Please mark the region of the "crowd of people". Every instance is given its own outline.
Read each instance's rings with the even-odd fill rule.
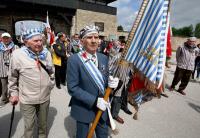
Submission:
[[[57,33],[56,37],[52,36],[51,31],[47,30],[45,35],[43,30],[39,29],[28,29],[21,35],[23,42],[22,46],[18,46],[13,43],[10,33],[5,32],[1,34],[0,43],[0,80],[1,94],[0,108],[9,102],[13,105],[20,104],[20,110],[23,116],[24,122],[24,137],[29,138],[33,137],[35,121],[37,117],[38,131],[39,138],[47,138],[47,119],[50,101],[50,95],[54,85],[60,90],[62,85],[66,86],[71,97],[69,104],[71,108],[71,115],[76,121],[76,138],[86,138],[90,127],[98,110],[104,111],[95,130],[97,138],[108,138],[108,127],[113,125],[108,121],[114,119],[122,125],[124,122],[123,118],[119,117],[120,108],[126,113],[130,115],[133,113],[128,109],[128,101],[138,109],[141,103],[149,100],[149,97],[154,97],[162,93],[164,89],[164,84],[154,92],[148,92],[145,88],[144,78],[139,71],[131,69],[128,73],[126,86],[118,77],[111,76],[114,74],[110,68],[111,64],[109,59],[120,58],[121,54],[126,46],[126,41],[113,40],[107,41],[100,39],[98,27],[91,25],[83,28],[79,34],[74,34],[71,38],[62,32]],[[190,37],[186,43],[177,49],[176,54],[177,65],[173,81],[169,89],[173,91],[180,80],[181,82],[178,92],[184,95],[186,94],[183,90],[185,89],[191,77],[194,79],[196,69],[197,71],[196,79],[199,79],[200,67],[199,54],[200,48],[200,44],[196,45],[196,37]],[[109,102],[103,98],[107,87],[113,89]],[[120,88],[121,92],[117,92]],[[110,118],[109,114],[113,115]]]

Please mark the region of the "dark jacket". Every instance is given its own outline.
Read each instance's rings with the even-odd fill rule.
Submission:
[[[75,120],[86,123],[89,123],[93,121],[95,117],[95,115],[98,109],[97,110],[96,103],[97,97],[103,97],[103,96],[96,85],[84,66],[84,65],[80,59],[77,54],[75,54],[70,57],[69,56],[67,67],[68,65],[67,72],[67,81],[68,91],[69,93],[72,97],[70,102],[71,110],[71,115]],[[107,83],[104,85],[107,85],[108,73],[108,59],[105,55],[98,53],[97,52],[98,63],[98,67],[103,76],[104,80]],[[103,113],[103,121],[107,120],[107,111]]]
[[[55,44],[53,46],[54,51],[57,56],[61,57],[61,59],[62,61],[67,60],[66,52],[66,48],[64,44],[65,43],[60,42],[59,39],[57,39]]]

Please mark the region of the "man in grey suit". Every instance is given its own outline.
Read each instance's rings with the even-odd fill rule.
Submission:
[[[84,50],[78,53],[71,56],[68,60],[67,77],[67,81],[68,91],[71,96],[71,100],[69,106],[71,106],[71,115],[76,121],[77,128],[76,133],[76,138],[86,138],[89,129],[90,123],[94,120],[96,112],[100,109],[100,110],[105,111],[100,119],[95,131],[97,138],[108,138],[108,127],[107,123],[108,115],[106,109],[109,103],[103,99],[105,89],[108,85],[111,88],[116,88],[119,82],[118,78],[114,78],[109,76],[108,69],[108,58],[104,55],[96,52],[98,47],[99,39],[99,33],[97,27],[90,25],[92,26],[87,26],[80,31],[80,35]]]

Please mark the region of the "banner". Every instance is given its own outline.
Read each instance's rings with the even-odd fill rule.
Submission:
[[[168,14],[169,0],[150,0],[148,4],[144,14],[137,29],[135,33],[135,35],[132,41],[129,49],[125,58],[127,61],[133,63],[134,66],[148,78],[148,79],[159,87],[162,83],[165,65],[166,55],[166,44],[167,40],[168,24],[169,20],[168,19]]]

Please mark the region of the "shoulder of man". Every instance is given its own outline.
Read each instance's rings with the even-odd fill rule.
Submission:
[[[70,63],[70,66],[74,66],[78,67],[80,63],[81,65],[82,63],[82,62],[78,55],[79,54],[75,54],[71,55],[68,59],[67,62],[68,66]]]
[[[73,61],[78,59],[78,53],[72,55],[67,59],[71,61],[72,59]]]
[[[101,57],[108,60],[108,56],[105,55],[101,53],[97,52],[97,56],[100,57]]]
[[[17,60],[19,59],[23,59],[24,57],[24,51],[20,48],[16,49],[12,52],[12,57]]]
[[[57,48],[57,49],[61,50],[61,45],[57,43],[56,42],[53,46],[53,48]]]
[[[51,55],[52,57],[51,51],[47,50],[47,56],[48,56],[52,58]]]
[[[24,52],[23,51],[21,48],[17,48],[13,51],[13,55],[18,55]]]
[[[180,50],[185,47],[183,46],[185,45],[181,46],[179,45],[177,49],[178,50]]]

